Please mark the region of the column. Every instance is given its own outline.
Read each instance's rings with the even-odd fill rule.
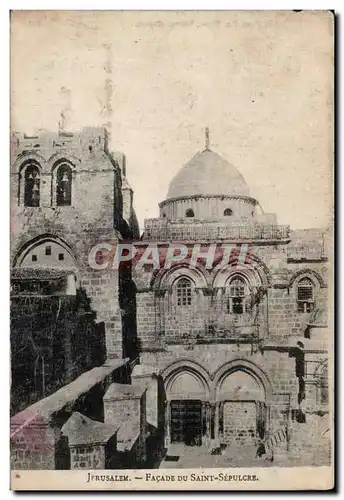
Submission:
[[[170,401],[165,401],[165,448],[169,447],[170,441]]]
[[[211,432],[211,414],[210,412],[211,408],[209,402],[202,402],[202,415],[204,411],[205,413],[205,426],[204,443],[201,443],[207,446],[211,445],[210,444]]]
[[[216,401],[215,406],[215,413],[214,432],[214,436],[216,445],[220,445],[219,426],[219,407],[220,403]]]

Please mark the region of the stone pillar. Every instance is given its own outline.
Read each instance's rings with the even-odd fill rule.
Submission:
[[[205,445],[209,447],[211,446],[211,424],[212,412],[212,408],[209,402],[205,402],[204,404],[203,402],[205,409],[206,425],[205,438]]]
[[[215,446],[219,446],[220,445],[219,426],[219,408],[220,404],[221,403],[217,402],[215,404],[215,413],[214,432],[214,436]]]
[[[170,401],[167,400],[165,403],[165,448],[169,448],[168,447],[171,441],[170,432]]]
[[[146,439],[147,435],[146,420],[146,389],[136,385],[132,385],[112,383],[109,387],[103,398],[104,406],[104,420],[105,424],[115,425],[119,426],[119,430],[117,434],[117,447],[119,451],[126,451],[133,452],[133,459],[138,462],[144,462],[146,458]]]
[[[143,389],[147,389],[146,398],[146,414],[147,422],[155,428],[159,428],[159,424],[161,419],[159,413],[159,401],[158,384],[158,380],[154,372],[153,366],[143,365],[136,365],[133,370],[131,374],[132,383],[143,388]]]

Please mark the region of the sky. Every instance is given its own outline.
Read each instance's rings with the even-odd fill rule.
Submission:
[[[69,106],[66,125],[70,131],[105,123],[107,61],[111,60],[112,71],[111,126],[111,148],[125,152],[127,159],[127,177],[134,191],[134,202],[141,229],[145,218],[158,217],[158,203],[165,199],[171,177],[198,151],[205,148],[204,128],[210,127],[210,147],[225,158],[243,174],[253,197],[258,199],[265,213],[277,213],[279,224],[288,224],[293,228],[326,227],[332,219],[333,110],[333,16],[328,12],[258,11],[194,12],[19,11],[12,13],[11,46],[11,130],[31,133],[38,129],[57,131],[61,110]]]

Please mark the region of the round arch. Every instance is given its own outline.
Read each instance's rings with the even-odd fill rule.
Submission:
[[[312,269],[306,268],[298,271],[292,276],[289,282],[288,287],[292,289],[293,285],[303,278],[307,277],[311,279],[312,282],[316,281],[315,284],[316,285],[320,286],[320,288],[326,288],[327,286],[324,280],[320,274],[314,270]]]
[[[13,164],[12,169],[12,173],[18,174],[22,172],[25,167],[25,165],[30,164],[30,162],[35,162],[33,163],[38,164],[38,166],[42,172],[46,172],[46,162],[43,156],[42,156],[36,152],[33,151],[28,153],[27,154],[18,156],[14,163]]]
[[[47,234],[40,234],[17,246],[17,247],[14,253],[13,262],[13,267],[20,267],[21,264],[26,255],[35,247],[45,243],[52,242],[56,243],[66,250],[71,257],[73,261],[75,269],[78,269],[77,261],[74,249],[61,238],[55,234],[45,233]]]
[[[328,360],[326,359],[318,364],[315,369],[314,372],[314,377],[321,377],[328,368]]]
[[[271,287],[271,277],[270,272],[266,264],[257,257],[250,253],[249,257],[250,259],[250,263],[239,264],[231,265],[230,263],[224,266],[220,263],[213,269],[213,280],[212,284],[213,288],[223,287],[229,278],[234,274],[240,274],[253,286]]]
[[[163,269],[158,272],[152,279],[151,283],[151,287],[155,289],[166,288],[171,287],[176,280],[182,277],[186,277],[192,280],[197,288],[204,288],[208,287],[208,280],[205,271],[200,265],[195,268],[191,268],[184,264],[180,264],[171,267],[171,269],[167,270]]]
[[[56,152],[50,157],[46,163],[48,168],[51,172],[57,168],[60,164],[65,162],[69,164],[71,166],[72,170],[75,170],[77,166],[81,164],[81,160],[79,159],[75,156],[71,154],[64,152]]]

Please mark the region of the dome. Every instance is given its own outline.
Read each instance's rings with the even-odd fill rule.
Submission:
[[[167,199],[197,195],[231,195],[250,196],[249,189],[244,178],[238,170],[218,154],[206,148],[204,151],[198,153],[175,175],[170,184],[167,196]]]

